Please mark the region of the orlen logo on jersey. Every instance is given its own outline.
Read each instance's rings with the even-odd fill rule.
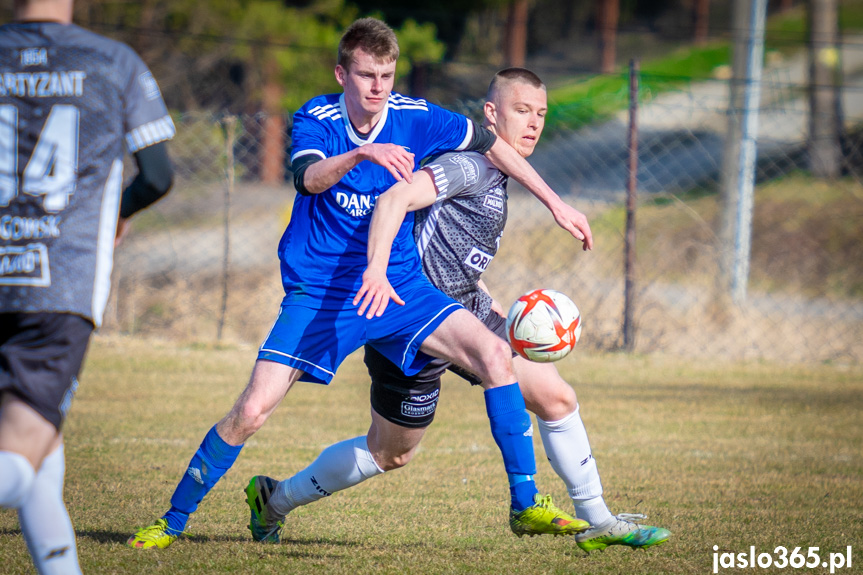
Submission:
[[[473,247],[464,262],[468,266],[480,272],[484,272],[494,256],[488,254],[474,247]]]
[[[356,217],[361,217],[370,214],[374,207],[375,199],[372,195],[336,192],[336,200],[339,206],[343,208],[350,215]]]

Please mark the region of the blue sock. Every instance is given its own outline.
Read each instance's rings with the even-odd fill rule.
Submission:
[[[538,492],[532,476],[536,474],[536,466],[532,438],[530,417],[526,410],[524,400],[517,383],[505,386],[487,389],[484,394],[487,411],[490,422],[492,434],[502,454],[510,485],[511,503],[514,510],[518,512],[534,504],[534,497]]]
[[[226,443],[218,434],[214,425],[207,434],[190,462],[186,472],[180,481],[171,499],[171,508],[163,517],[168,523],[169,531],[173,534],[180,534],[184,530],[189,516],[197,509],[198,505],[206,495],[218,481],[231,467],[242,449],[242,445],[232,446]]]

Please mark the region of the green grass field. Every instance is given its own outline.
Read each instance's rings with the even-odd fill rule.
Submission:
[[[858,572],[863,562],[863,461],[863,367],[831,364],[785,367],[766,364],[691,363],[657,356],[591,355],[579,350],[558,365],[577,390],[612,512],[646,512],[651,521],[674,531],[669,544],[643,552],[616,547],[586,556],[569,538],[516,538],[507,527],[508,490],[500,459],[488,429],[481,392],[455,378],[446,380],[437,418],[412,464],[290,514],[281,546],[254,544],[245,526],[249,518],[241,490],[251,475],[263,473],[282,478],[305,466],[329,443],[365,433],[369,422],[368,385],[360,358],[352,355],[329,388],[300,383],[262,430],[248,443],[233,470],[217,486],[188,525],[191,534],[164,551],[144,552],[124,547],[124,540],[138,527],[150,523],[165,510],[175,484],[208,428],[224,414],[247,380],[256,350],[250,347],[214,347],[102,336],[95,338],[67,426],[67,502],[77,531],[82,568],[88,573],[580,573],[712,573],[714,544],[723,552],[771,552],[777,547],[819,547],[823,557],[852,545],[854,567],[836,573]],[[14,574],[32,572],[14,512],[0,511],[0,572]],[[562,484],[546,462],[536,433],[540,487],[566,509],[572,509]],[[800,569],[793,572],[826,573],[826,569]]]

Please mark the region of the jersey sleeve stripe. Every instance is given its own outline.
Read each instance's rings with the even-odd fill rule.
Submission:
[[[170,117],[167,115],[159,119],[140,126],[126,134],[126,142],[130,153],[134,153],[141,149],[165,140],[171,139],[176,133],[174,124]]]
[[[323,120],[328,118],[332,120],[336,120],[341,119],[341,112],[339,107],[329,104],[322,106],[316,106],[308,111],[308,112],[319,120]]]
[[[430,166],[431,169],[434,176],[434,183],[440,197],[441,196],[445,196],[448,188],[449,181],[442,166],[435,164]]]
[[[428,110],[428,105],[426,100],[409,98],[400,94],[393,93],[390,96],[388,103],[392,106],[404,106],[408,109],[419,109]]]
[[[314,149],[309,149],[305,150],[301,150],[294,153],[291,157],[292,162],[301,157],[309,155],[318,155],[321,159],[325,159],[328,157],[324,153],[318,150]]]
[[[461,151],[465,150],[472,140],[474,135],[473,124],[470,119],[465,117],[465,119],[467,126],[466,136],[456,149],[456,151]]]
[[[427,111],[429,107],[422,105],[397,104],[391,102],[387,104],[390,109],[403,110],[420,110]]]

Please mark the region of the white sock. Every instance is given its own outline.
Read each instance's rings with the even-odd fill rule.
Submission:
[[[576,516],[597,527],[613,517],[602,497],[602,486],[595,460],[592,455],[588,437],[577,406],[574,412],[560,420],[552,422],[547,422],[537,418],[540,433],[547,456],[554,470],[564,481],[574,504]]]
[[[268,503],[268,509],[279,515],[285,515],[295,508],[312,502],[358,484],[367,479],[385,472],[377,464],[368,448],[366,435],[334,444],[325,449],[312,464],[292,477],[279,483],[273,493]]]
[[[34,469],[28,460],[22,455],[7,451],[0,451],[0,489],[0,507],[7,508],[18,508],[25,500],[29,493],[35,477]]]
[[[44,459],[25,504],[17,510],[22,532],[39,575],[79,575],[81,571],[78,561],[75,534],[63,498],[65,464],[64,457],[64,449],[62,445]]]

